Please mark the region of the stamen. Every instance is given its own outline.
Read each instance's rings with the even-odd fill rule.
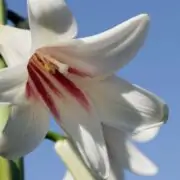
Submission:
[[[60,120],[60,114],[59,114],[57,105],[56,101],[61,98],[63,97],[62,92],[60,88],[62,87],[66,89],[86,110],[89,110],[89,103],[84,93],[70,80],[64,75],[62,73],[59,69],[64,70],[68,69],[67,70],[67,72],[83,77],[88,75],[72,68],[67,68],[68,67],[67,65],[66,65],[62,67],[62,63],[58,62],[58,61],[51,57],[46,55],[44,56],[42,53],[36,52],[31,58],[27,67],[29,75],[29,79],[26,86],[26,90],[27,98],[34,98],[35,100],[39,100],[39,99],[36,94],[40,95],[41,99],[47,106],[51,112],[55,117],[58,120]],[[56,100],[55,97],[59,97]]]
[[[34,61],[33,61],[36,65],[36,63],[39,64],[43,69],[44,67],[44,70],[50,73],[55,73],[55,70],[59,68],[57,64],[53,63],[56,61],[54,59],[54,61],[47,58],[45,58],[47,57],[40,54],[42,53],[36,53],[33,55]]]
[[[80,71],[74,68],[71,68],[71,66],[68,70],[69,73],[82,77],[91,77],[91,75],[87,73]]]
[[[29,82],[27,82],[26,85],[26,94],[29,99],[30,97],[35,95],[32,88],[31,87]]]
[[[45,61],[46,61],[51,64],[51,67],[53,65],[55,69],[59,71],[60,73],[67,74],[69,66],[68,68],[68,65],[67,65],[63,63],[58,62],[57,60],[50,56],[46,55],[43,56],[43,57]]]

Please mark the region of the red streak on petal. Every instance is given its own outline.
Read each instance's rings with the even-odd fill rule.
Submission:
[[[78,70],[74,68],[71,68],[71,66],[68,70],[69,73],[82,77],[91,77],[91,75],[84,72]]]
[[[36,94],[31,86],[29,80],[26,84],[26,94],[27,98],[35,97],[37,100],[38,98],[37,94]]]
[[[59,120],[60,120],[60,116],[55,104],[52,98],[49,94],[45,87],[44,86],[41,80],[37,74],[34,70],[31,64],[30,65],[29,63],[28,68],[29,75],[31,79],[35,85],[36,88],[43,100],[52,113],[55,117],[56,118]]]
[[[29,97],[33,96],[33,92],[31,87],[28,81],[26,84],[26,94],[27,98],[31,98]]]
[[[27,98],[31,98],[29,97],[33,96],[32,90],[30,85],[28,81],[26,84],[26,94]]]
[[[89,110],[89,103],[86,97],[82,91],[71,81],[58,71],[56,70],[55,74],[52,74],[59,83],[72,95],[74,96],[72,97],[75,97],[83,107],[87,110]]]
[[[33,62],[31,65],[32,67],[39,75],[48,85],[51,90],[59,97],[62,97],[62,95],[58,89],[51,81],[45,74],[46,73],[44,73],[39,69],[41,68],[36,67],[36,66]],[[51,74],[50,75],[51,77]]]

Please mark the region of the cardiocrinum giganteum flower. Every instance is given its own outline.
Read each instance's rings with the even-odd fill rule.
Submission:
[[[110,160],[107,149],[103,125],[124,132],[127,136],[131,136],[136,140],[147,140],[155,136],[159,128],[167,118],[167,106],[162,100],[153,94],[114,75],[114,73],[130,61],[136,54],[139,49],[143,44],[148,29],[149,17],[145,14],[141,14],[128,20],[117,26],[100,34],[84,38],[74,39],[77,34],[77,27],[76,22],[63,0],[28,0],[28,9],[29,15],[30,31],[13,28],[5,26],[1,26],[0,39],[0,50],[7,63],[8,67],[4,69],[0,70],[0,99],[1,105],[8,105],[10,109],[8,120],[2,131],[0,139],[0,154],[7,158],[11,159],[23,156],[32,151],[42,140],[47,132],[49,124],[48,112],[51,112],[57,122],[66,132],[80,153],[87,166],[96,174],[104,178],[109,177]]]

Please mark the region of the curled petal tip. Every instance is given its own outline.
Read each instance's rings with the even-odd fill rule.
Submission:
[[[142,172],[138,174],[138,171],[137,173],[138,175],[145,176],[154,176],[158,174],[159,170],[159,168],[158,167],[154,165],[154,167],[147,169],[147,172],[145,169],[143,174]]]
[[[162,121],[165,123],[167,123],[169,115],[169,108],[167,104],[164,104],[163,107],[163,116]]]
[[[127,21],[124,22],[129,22],[131,25],[131,23],[137,26],[141,25],[145,27],[149,24],[150,20],[150,18],[148,14],[141,14],[137,15],[131,18]]]
[[[153,163],[153,167],[148,167],[150,168],[146,167],[144,168],[148,168],[138,172],[137,170],[135,173],[136,174],[140,176],[154,176],[158,174],[159,170],[159,168],[155,165]]]
[[[135,17],[141,21],[145,22],[149,22],[150,20],[150,18],[148,14],[145,13],[141,14],[140,14]]]
[[[86,58],[90,64],[97,68],[98,69],[100,73],[109,74],[118,70],[128,63],[135,57],[139,50],[143,45],[148,31],[149,17],[147,14],[141,14],[127,20],[120,24],[102,33],[92,36],[80,39],[82,40],[85,48],[83,50],[94,56],[96,58]]]
[[[155,164],[153,169],[152,167],[151,171],[150,169],[148,173],[147,171],[147,175],[146,173],[145,176],[154,176],[158,174],[159,170],[159,169]]]
[[[148,14],[142,14],[138,15],[132,18],[127,21],[124,22],[127,23],[133,26],[138,27],[143,30],[146,31],[148,27],[150,20],[150,18]]]

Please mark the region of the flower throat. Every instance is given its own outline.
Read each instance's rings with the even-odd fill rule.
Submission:
[[[35,52],[31,57],[27,67],[28,73],[29,74],[28,79],[26,86],[26,96],[28,99],[32,99],[44,102],[56,119],[60,120],[60,114],[58,110],[57,103],[57,98],[60,99],[64,97],[63,92],[61,88],[63,88],[72,96],[87,110],[89,109],[89,103],[84,93],[70,80],[62,73],[61,73],[59,69],[61,63],[60,63],[55,59],[49,56],[43,55],[43,54],[39,52]],[[84,74],[73,68],[69,68],[68,67],[67,72],[82,77]]]

